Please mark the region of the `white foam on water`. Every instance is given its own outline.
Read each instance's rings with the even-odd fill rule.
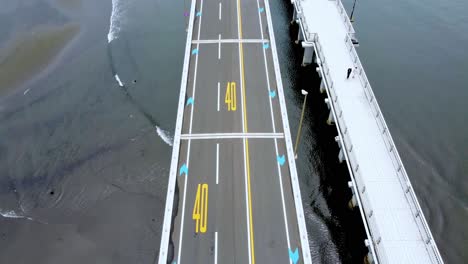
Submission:
[[[24,91],[23,95],[25,95],[31,90],[29,89],[28,89]]]
[[[168,131],[166,131],[157,126],[156,125],[156,130],[158,135],[162,138],[162,140],[170,146],[174,145],[173,144],[173,138]]]
[[[116,74],[114,75],[116,76],[114,76],[120,87],[123,87],[124,85],[122,81],[121,81],[119,76]]]
[[[16,214],[15,212],[11,210],[12,211],[1,211],[0,209],[0,215],[6,218],[17,218],[21,219],[22,218],[30,220],[34,220],[32,218]]]
[[[118,38],[119,33],[121,29],[123,21],[126,8],[125,8],[129,1],[127,0],[112,0],[112,11],[110,19],[110,25],[109,32],[107,36],[108,40],[108,44],[109,43],[115,39]]]

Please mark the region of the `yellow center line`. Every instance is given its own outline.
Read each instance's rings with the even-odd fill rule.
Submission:
[[[251,187],[250,172],[249,149],[248,138],[245,139],[246,155],[247,182],[248,196],[248,203],[250,235],[250,244],[251,258],[252,264],[255,264],[255,258],[254,235],[253,229],[252,208]],[[247,111],[246,106],[245,86],[244,69],[244,62],[243,45],[241,40],[239,43],[240,53],[241,75],[241,81],[242,93],[244,122],[243,123],[244,129],[244,133],[248,133]],[[242,21],[240,0],[237,0],[239,31],[239,39],[242,40]]]

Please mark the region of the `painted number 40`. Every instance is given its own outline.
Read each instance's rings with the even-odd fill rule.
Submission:
[[[207,222],[208,200],[208,184],[198,184],[198,185],[192,217],[195,222],[195,232],[198,233],[205,233],[207,230]]]
[[[226,88],[225,103],[227,104],[228,110],[229,111],[236,111],[237,107],[236,92],[236,83],[234,82],[228,82]]]

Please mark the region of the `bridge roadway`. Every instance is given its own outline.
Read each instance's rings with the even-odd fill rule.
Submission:
[[[272,40],[268,3],[261,0],[193,0],[188,35],[192,42],[187,44],[183,78],[176,131],[161,245],[159,263],[295,263],[295,254],[299,259],[296,263],[310,263],[310,255],[295,167],[290,135],[274,41]],[[177,181],[176,188],[173,181]]]

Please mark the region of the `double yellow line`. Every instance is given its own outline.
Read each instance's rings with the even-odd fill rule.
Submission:
[[[249,216],[250,244],[251,260],[252,264],[255,264],[255,258],[254,235],[253,227],[252,210],[251,185],[250,174],[249,149],[248,138],[245,138],[245,143],[247,178],[248,206]],[[246,106],[245,86],[244,69],[244,62],[243,45],[241,41],[239,41],[240,55],[241,77],[242,96],[243,104],[243,121],[244,133],[248,133],[247,111]],[[237,0],[238,17],[239,33],[239,40],[242,40],[242,21],[240,0]]]

